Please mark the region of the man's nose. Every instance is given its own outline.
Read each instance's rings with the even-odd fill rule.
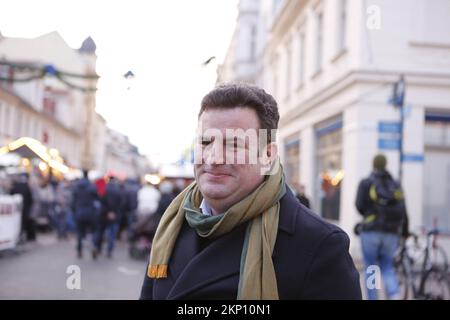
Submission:
[[[211,144],[211,147],[206,148],[204,151],[203,158],[203,162],[206,164],[211,165],[220,164],[224,164],[224,153],[223,146],[216,143]]]

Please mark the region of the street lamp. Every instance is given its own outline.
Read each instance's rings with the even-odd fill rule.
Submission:
[[[124,74],[123,77],[126,79],[127,83],[127,90],[130,90],[131,86],[131,84],[133,80],[135,77],[134,73],[130,70]]]

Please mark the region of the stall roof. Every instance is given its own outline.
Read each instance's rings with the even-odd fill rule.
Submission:
[[[12,152],[16,153],[22,157],[31,159],[35,158],[39,158],[45,162],[51,167],[55,169],[64,173],[68,171],[68,167],[60,161],[53,159],[51,155],[47,152],[47,148],[37,140],[27,137],[22,137],[0,148],[0,155],[8,154],[8,153]]]

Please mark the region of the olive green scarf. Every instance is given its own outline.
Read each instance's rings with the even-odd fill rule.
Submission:
[[[199,236],[212,239],[219,237],[245,222],[251,220],[247,227],[241,258],[238,294],[238,299],[278,299],[278,288],[272,258],[272,254],[277,235],[278,227],[279,210],[280,206],[279,201],[286,192],[282,167],[277,159],[272,168],[271,175],[267,175],[263,183],[249,195],[222,214],[213,216],[205,215],[198,209],[203,198],[195,181],[175,198],[165,212],[160,222],[153,241],[147,275],[151,278],[167,278],[168,265],[173,248],[184,219],[186,219],[189,225],[196,230]]]

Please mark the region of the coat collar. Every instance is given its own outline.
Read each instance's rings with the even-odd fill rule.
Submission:
[[[243,245],[245,230],[245,224],[226,234],[211,242],[201,252],[199,249],[200,245],[200,241],[206,241],[199,238],[194,230],[189,228],[180,234],[179,243],[173,255],[173,259],[169,264],[169,272],[172,272],[170,291],[168,292],[167,299],[180,299],[201,288],[208,285],[239,274],[241,250]],[[234,290],[234,286],[229,289]]]
[[[301,206],[299,202],[295,197],[290,188],[286,187],[286,191],[285,195],[281,198],[280,203],[281,207],[280,208],[279,225],[279,229],[291,235],[295,233],[296,220],[297,216],[297,211],[301,210]]]
[[[200,239],[194,230],[184,223],[182,230],[181,230],[170,261],[168,278],[155,280],[155,289],[160,290],[165,292],[163,299],[182,299],[191,293],[211,284],[219,282],[233,276],[239,277],[241,253],[245,234],[246,223],[243,225],[213,241],[202,250],[200,250],[200,242],[205,240]],[[300,207],[297,201],[291,192],[288,190],[280,201],[281,205],[279,223],[279,230],[292,235],[295,231],[296,212]],[[231,292],[235,289],[237,295],[237,283],[233,280],[226,283],[230,286],[226,288]]]

